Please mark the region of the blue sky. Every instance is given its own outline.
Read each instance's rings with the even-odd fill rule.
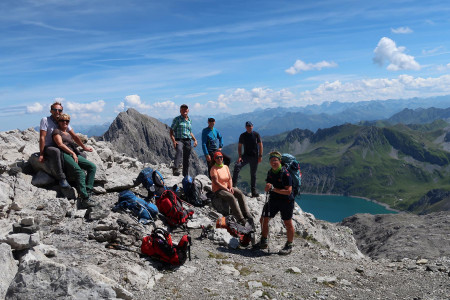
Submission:
[[[56,99],[62,100],[65,112],[72,115],[74,124],[97,124],[112,121],[119,112],[131,107],[154,117],[167,118],[177,115],[180,103],[190,104],[190,114],[203,115],[250,112],[257,108],[301,106],[329,101],[357,101],[450,95],[450,7],[446,1],[324,1],[169,1],[2,0],[0,6],[0,130],[23,129],[38,125],[40,118],[48,114],[50,104]]]

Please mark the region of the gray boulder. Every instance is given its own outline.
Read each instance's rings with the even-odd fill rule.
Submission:
[[[4,299],[8,288],[15,276],[17,272],[18,268],[17,263],[14,259],[11,248],[8,244],[2,243],[0,246],[0,264],[2,267],[2,276],[0,276],[0,299]]]

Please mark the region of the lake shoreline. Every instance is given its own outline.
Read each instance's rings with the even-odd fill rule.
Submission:
[[[392,208],[387,204],[379,201],[364,197],[360,196],[347,195],[341,194],[334,194],[328,193],[330,194],[312,193],[300,193],[302,196],[302,194],[307,195],[327,196],[336,196],[349,197],[363,199],[367,201],[375,203],[389,210],[399,213],[404,212],[404,211],[399,210]]]

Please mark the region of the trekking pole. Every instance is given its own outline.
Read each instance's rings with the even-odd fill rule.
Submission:
[[[266,197],[264,206],[263,211],[263,217],[265,212],[267,218],[270,214],[269,199],[270,192],[273,188],[273,187],[268,191],[266,193]],[[269,254],[270,252],[270,246],[269,242],[270,232],[270,217],[267,225],[268,229],[267,242],[268,248],[267,246],[268,252]],[[264,218],[263,221],[264,223]]]

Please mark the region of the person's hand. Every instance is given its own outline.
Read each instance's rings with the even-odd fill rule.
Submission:
[[[175,150],[177,147],[177,143],[178,145],[177,141],[174,141],[173,143]]]
[[[206,155],[206,159],[209,163],[211,160],[211,156],[210,155]]]
[[[75,162],[78,163],[78,158],[76,154],[74,153],[72,153],[72,156]]]
[[[44,159],[45,160],[43,155],[39,155],[39,158],[38,159],[40,163],[44,163]]]
[[[269,192],[272,188],[273,187],[272,184],[268,183],[267,183],[265,187],[265,192]]]
[[[262,161],[262,157],[260,155],[258,158],[258,163],[261,163]]]
[[[89,146],[85,146],[83,147],[84,151],[92,152],[93,150],[93,148]]]
[[[237,161],[237,163],[241,163],[242,162],[242,158],[240,156]]]
[[[197,140],[194,140],[194,147],[198,146],[197,145]]]
[[[231,188],[230,186],[229,191],[231,194],[234,194],[234,190],[232,186]]]

